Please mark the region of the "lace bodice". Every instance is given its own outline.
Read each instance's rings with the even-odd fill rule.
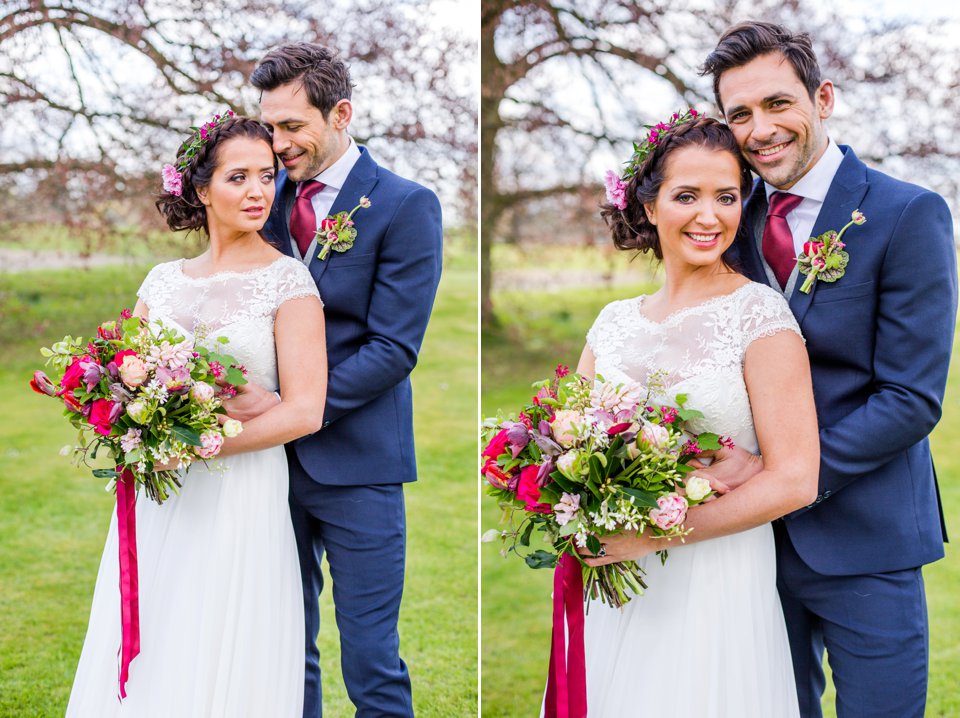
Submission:
[[[320,297],[316,285],[308,269],[300,262],[284,255],[265,267],[243,272],[221,272],[204,278],[190,278],[182,272],[183,259],[156,265],[148,274],[137,293],[149,309],[150,319],[174,325],[189,336],[203,334],[211,344],[218,336],[225,336],[230,340],[225,350],[248,368],[248,379],[271,390],[279,388],[274,334],[274,322],[277,310],[287,300],[309,296]]]
[[[757,443],[743,372],[743,364],[747,348],[754,340],[784,331],[801,332],[784,297],[770,287],[751,282],[730,293],[678,311],[658,322],[646,318],[641,311],[645,296],[612,302],[601,311],[586,337],[596,360],[595,371],[605,379],[616,383],[634,381],[647,385],[660,385],[658,400],[670,404],[678,392],[688,395],[687,407],[704,412],[704,418],[692,422],[692,429],[699,432],[707,430],[731,437],[741,447],[756,453]]]

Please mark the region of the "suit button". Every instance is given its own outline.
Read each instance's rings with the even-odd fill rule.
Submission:
[[[824,497],[824,496],[820,495],[822,496],[818,496],[815,501],[814,504],[818,504],[821,503]]]

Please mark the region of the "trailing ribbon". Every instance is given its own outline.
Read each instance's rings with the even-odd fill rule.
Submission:
[[[136,542],[136,486],[134,476],[128,468],[116,467],[121,474],[117,484],[117,507],[119,554],[119,565],[122,633],[120,650],[119,687],[119,696],[121,700],[126,697],[125,685],[128,679],[130,662],[140,653],[137,547]]]
[[[545,718],[585,718],[587,714],[584,636],[583,583],[581,565],[575,557],[564,552],[554,573],[552,642],[544,712]]]

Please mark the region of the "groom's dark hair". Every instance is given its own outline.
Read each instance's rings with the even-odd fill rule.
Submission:
[[[728,70],[746,65],[758,57],[772,53],[780,53],[792,66],[813,101],[821,80],[821,73],[810,37],[807,33],[791,33],[780,25],[757,21],[746,21],[731,27],[724,32],[713,52],[707,57],[700,71],[701,76],[709,74],[713,76],[713,86],[716,102],[722,113],[723,107],[719,92],[720,76]]]
[[[347,66],[336,52],[319,44],[307,43],[291,43],[271,49],[261,60],[251,75],[250,83],[260,91],[271,90],[288,83],[300,81],[306,91],[309,102],[327,116],[336,104],[343,99],[350,100],[353,88]]]

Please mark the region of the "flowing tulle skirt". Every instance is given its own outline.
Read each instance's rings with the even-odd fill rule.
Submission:
[[[284,450],[278,447],[224,459],[210,469],[196,464],[185,477],[181,493],[159,506],[140,494],[137,504],[141,653],[131,664],[126,700],[118,702],[118,650],[121,636],[116,515],[112,520],[96,584],[88,629],[67,710],[67,717],[88,718],[244,718],[301,718],[304,668],[304,626],[302,589],[296,546],[288,506],[288,475]]]
[[[799,713],[787,633],[776,587],[775,545],[770,525],[765,525],[749,531],[709,541],[671,548],[665,566],[655,554],[644,559],[648,588],[644,596],[635,598],[620,610],[592,601],[585,625],[588,711],[591,718],[796,718]]]

